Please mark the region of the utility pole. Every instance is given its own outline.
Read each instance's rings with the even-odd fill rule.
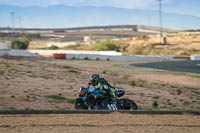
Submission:
[[[11,16],[11,20],[12,24],[11,29],[12,27],[12,32],[14,32],[14,18],[15,12],[10,12]]]
[[[160,28],[160,43],[162,43],[163,34],[162,21],[162,0],[157,0],[159,4],[159,14]]]

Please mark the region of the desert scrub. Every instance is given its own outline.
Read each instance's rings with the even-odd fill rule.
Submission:
[[[150,39],[148,36],[144,35],[144,36],[139,37],[135,40],[142,40],[146,41]]]
[[[78,45],[70,45],[59,49],[68,50],[81,50],[81,46],[83,45],[80,44],[76,44]]]
[[[192,76],[190,77],[196,78],[200,78],[200,75],[194,75],[196,76]]]
[[[149,45],[143,44],[133,44],[128,47],[127,50],[130,55],[159,55],[164,52],[162,48],[163,45],[159,43],[153,43],[151,44],[147,44]]]
[[[177,90],[177,95],[181,95],[182,93],[182,91],[181,90]]]
[[[73,69],[69,69],[68,72],[73,73],[77,73],[79,72]]]
[[[98,43],[93,46],[92,49],[92,50],[101,51],[115,51],[119,52],[121,48],[121,44],[117,42],[113,41],[105,41]]]
[[[17,110],[16,107],[10,107],[6,109],[13,110]]]
[[[140,45],[132,45],[129,47],[128,48],[128,53],[132,55],[142,55],[143,53],[143,45],[142,44]]]
[[[12,42],[12,49],[27,49],[31,40],[31,38],[27,35],[25,35],[21,37],[16,39],[13,41]]]
[[[199,90],[200,90],[199,88],[187,87],[184,88],[193,92],[195,92]]]
[[[155,109],[156,108],[158,107],[158,103],[157,100],[155,100],[152,105]]]
[[[127,80],[128,78],[129,80],[130,75],[126,74],[122,76],[124,77],[123,78]]]
[[[62,96],[58,95],[48,95],[45,97],[51,98],[55,100],[65,100],[66,98]]]
[[[46,97],[56,100],[62,102],[66,102],[72,104],[73,104],[75,100],[73,99],[67,98],[59,94],[57,95],[47,95]]]
[[[119,73],[108,70],[103,70],[102,73],[104,74],[108,74],[112,76],[119,76]]]
[[[135,81],[130,81],[129,84],[131,86],[136,86],[136,85]]]
[[[159,99],[159,96],[154,96],[153,99]]]
[[[47,48],[50,50],[58,50],[60,48],[58,47],[53,45]]]
[[[26,75],[33,78],[37,78],[38,76],[33,74],[31,75]]]
[[[46,75],[43,75],[39,78],[47,79],[51,78],[50,77]]]

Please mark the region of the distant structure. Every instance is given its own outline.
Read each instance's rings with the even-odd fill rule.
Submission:
[[[86,44],[90,44],[94,41],[96,41],[104,39],[117,39],[121,38],[122,39],[126,39],[134,37],[140,37],[150,35],[159,35],[160,31],[160,27],[147,26],[141,25],[111,25],[109,26],[97,26],[85,27],[65,28],[36,28],[14,28],[14,33],[12,33],[10,28],[6,27],[7,28],[0,28],[0,40],[11,40],[24,34],[28,34],[30,37],[36,39],[34,40],[48,39],[52,41],[59,41],[64,43],[60,44],[59,45],[59,46],[72,45],[73,42],[78,43],[82,42]],[[162,31],[165,33],[176,33],[180,31],[176,30],[163,28]]]
[[[91,37],[87,36],[84,36],[84,43],[86,44],[90,44],[92,40]]]
[[[11,48],[11,42],[7,42],[9,41],[5,42],[0,42],[0,50],[10,50]]]
[[[47,28],[14,28],[14,31],[17,33],[21,33],[23,30],[25,34],[26,33],[52,33],[59,34],[68,33],[72,33],[95,32],[101,33],[105,32],[110,33],[114,32],[117,33],[118,31],[120,35],[122,30],[123,30],[123,33],[128,32],[138,32],[155,33],[160,33],[160,27],[149,26],[139,25],[112,25],[110,26],[98,26],[84,27],[66,28],[53,28],[55,29]],[[178,30],[169,29],[165,28],[162,28],[162,32],[171,33],[178,32]],[[4,28],[0,28],[0,33],[8,33],[10,30],[10,28],[6,28],[8,27]]]

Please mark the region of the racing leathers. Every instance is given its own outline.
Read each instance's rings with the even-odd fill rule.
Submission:
[[[88,83],[90,87],[90,85],[91,85],[95,87],[97,89],[98,89],[103,92],[104,96],[114,97],[115,95],[116,90],[115,89],[110,83],[103,78],[99,78],[98,82],[94,84],[90,82]]]

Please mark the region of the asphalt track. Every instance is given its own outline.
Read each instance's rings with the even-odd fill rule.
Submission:
[[[200,111],[121,111],[114,111],[98,110],[100,111],[94,110],[63,110],[0,110],[0,115],[10,115],[27,114],[110,114],[115,112],[122,113],[132,114],[139,115],[139,114],[144,115],[181,115],[185,114],[200,115]]]
[[[188,60],[184,61],[171,61],[161,62],[145,63],[131,64],[131,66],[145,68],[155,69],[164,70],[170,71],[181,72],[186,72],[191,73],[200,74],[200,61],[195,61]]]

